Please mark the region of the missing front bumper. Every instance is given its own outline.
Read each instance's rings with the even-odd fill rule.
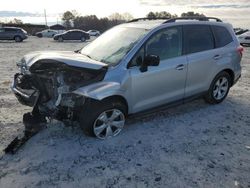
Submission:
[[[31,107],[35,106],[36,103],[39,97],[40,93],[38,90],[30,85],[30,80],[31,78],[29,76],[18,73],[16,74],[15,74],[11,87],[12,90],[15,95],[20,103],[24,105],[31,106]]]

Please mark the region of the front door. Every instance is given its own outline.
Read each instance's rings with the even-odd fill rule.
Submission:
[[[130,63],[131,87],[133,104],[132,111],[137,112],[151,108],[171,102],[183,99],[184,95],[186,75],[187,75],[187,61],[186,56],[182,56],[182,27],[171,27],[159,31],[152,35],[150,38],[137,54],[135,56]],[[156,55],[160,57],[160,62],[159,66],[149,66],[147,72],[140,72],[140,65],[138,65],[138,59],[142,59],[147,55]]]

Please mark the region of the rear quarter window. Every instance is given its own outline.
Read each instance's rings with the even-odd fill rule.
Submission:
[[[210,26],[206,25],[186,25],[183,27],[184,35],[184,45],[185,53],[188,54],[205,51],[209,50],[214,49],[215,45],[214,44],[214,40],[212,32]]]
[[[221,26],[212,26],[213,34],[214,32],[215,42],[216,48],[222,47],[225,46],[233,41],[233,39],[231,35],[227,29],[225,27]]]

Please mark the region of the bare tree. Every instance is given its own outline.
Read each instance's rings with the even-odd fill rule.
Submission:
[[[76,17],[80,17],[82,15],[80,13],[75,10],[73,10],[70,12],[74,15],[75,19]]]
[[[62,20],[65,27],[68,28],[72,27],[73,20],[75,19],[75,15],[70,11],[67,11],[63,13]]]
[[[133,17],[130,13],[126,12],[122,14],[123,19],[127,21],[134,19],[133,18]]]
[[[122,14],[118,13],[114,13],[112,14],[108,17],[110,20],[125,20]]]
[[[23,24],[22,20],[15,18],[12,20],[8,22],[11,24]]]

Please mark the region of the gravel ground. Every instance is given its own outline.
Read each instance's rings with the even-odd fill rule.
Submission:
[[[226,100],[218,105],[208,105],[201,99],[149,115],[128,121],[125,128],[118,137],[104,141],[84,136],[78,126],[68,127],[57,121],[51,122],[48,128],[33,137],[14,155],[7,155],[0,151],[0,188],[65,187],[126,187],[130,188],[137,187],[192,187],[217,188],[250,187],[250,61],[250,49],[246,48],[244,52],[242,78],[231,90]],[[23,130],[22,114],[30,110],[30,108],[20,105],[11,92],[9,87],[13,74],[17,71],[15,62],[21,59],[24,54],[36,50],[77,50],[85,44],[80,42],[62,43],[53,42],[52,39],[40,39],[32,37],[22,43],[6,42],[0,42],[0,147],[1,151],[12,139]]]

